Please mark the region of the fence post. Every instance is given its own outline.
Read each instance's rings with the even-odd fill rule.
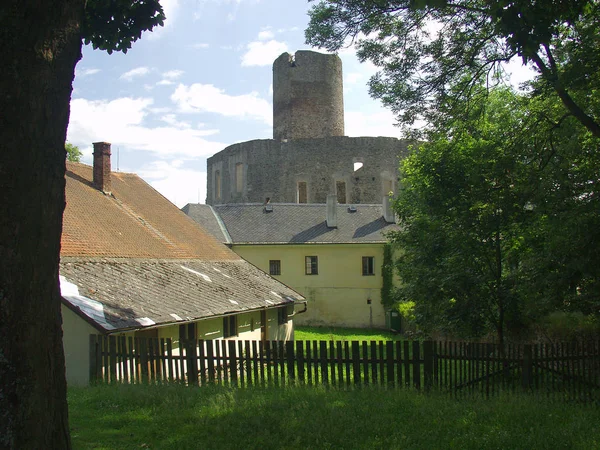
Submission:
[[[521,379],[522,383],[522,387],[525,389],[530,389],[532,382],[532,367],[533,369],[532,346],[530,345],[524,345],[523,351],[522,368],[522,375]]]
[[[420,341],[412,341],[413,353],[412,357],[413,367],[413,384],[416,389],[420,389],[421,385],[421,369],[420,346]]]
[[[433,342],[428,340],[423,342],[423,357],[424,363],[423,367],[424,369],[424,385],[426,392],[430,389],[433,384],[434,361]]]
[[[115,336],[111,335],[109,338],[109,342],[110,364],[110,382],[114,384],[117,380],[117,366],[116,345],[116,341]]]
[[[289,380],[293,382],[295,379],[295,370],[294,363],[295,359],[294,350],[294,341],[286,341],[286,349],[287,369],[287,373]]]
[[[194,339],[190,339],[186,341],[188,347],[186,353],[187,358],[186,361],[187,376],[188,386],[194,385],[197,386],[198,384],[198,372],[197,349],[196,345],[197,343]]]

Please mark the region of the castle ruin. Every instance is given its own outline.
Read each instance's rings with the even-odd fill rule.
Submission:
[[[323,54],[311,51],[297,51],[294,56],[284,52],[273,64],[273,139],[254,140],[231,145],[207,159],[207,204],[246,203],[325,203],[328,194],[335,194],[340,204],[378,204],[391,192],[396,192],[399,158],[406,154],[407,142],[393,137],[344,137],[343,83],[341,59],[337,55]]]

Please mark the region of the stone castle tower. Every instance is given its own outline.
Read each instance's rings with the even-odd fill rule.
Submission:
[[[335,194],[339,204],[381,204],[383,197],[396,190],[399,160],[406,152],[407,142],[393,137],[344,137],[343,81],[341,59],[336,55],[322,54],[311,51],[297,51],[294,56],[284,52],[273,63],[273,139],[255,140],[234,144],[207,159],[207,204],[242,203],[263,203],[268,200],[273,203],[325,203],[328,194]]]
[[[299,51],[293,56],[285,52],[277,58],[273,65],[273,138],[277,140],[305,138],[322,138],[332,136],[344,136],[343,80],[341,59],[336,55],[318,53],[311,51]]]

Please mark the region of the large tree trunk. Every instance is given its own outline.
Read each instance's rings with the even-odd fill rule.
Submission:
[[[64,205],[65,139],[69,116],[69,105],[75,66],[81,55],[80,24],[83,16],[84,0],[1,0],[0,5],[0,53],[2,60],[0,67],[0,389],[0,448],[29,449],[70,449],[58,279],[59,248]]]

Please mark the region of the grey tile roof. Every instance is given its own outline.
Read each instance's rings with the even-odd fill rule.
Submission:
[[[385,233],[399,229],[396,224],[388,223],[383,219],[383,205],[357,204],[355,212],[350,212],[349,205],[337,205],[337,228],[328,228],[326,222],[326,204],[288,204],[274,203],[271,212],[266,212],[263,204],[230,204],[213,206],[214,210],[225,226],[232,242],[236,244],[251,243],[363,243],[386,242]],[[203,226],[207,216],[208,205],[190,204],[185,206],[187,214]],[[223,234],[218,232],[214,236],[225,242]]]
[[[230,313],[275,307],[303,297],[243,260],[215,262],[189,259],[177,260],[139,260],[128,258],[104,259],[62,258],[60,268],[62,296],[70,308],[108,332],[112,331],[174,323],[183,320],[193,320]]]
[[[196,222],[201,225],[204,230],[207,231],[221,242],[229,243],[230,238],[223,224],[216,214],[212,206],[203,204],[187,204],[182,209],[183,212],[192,218]]]

